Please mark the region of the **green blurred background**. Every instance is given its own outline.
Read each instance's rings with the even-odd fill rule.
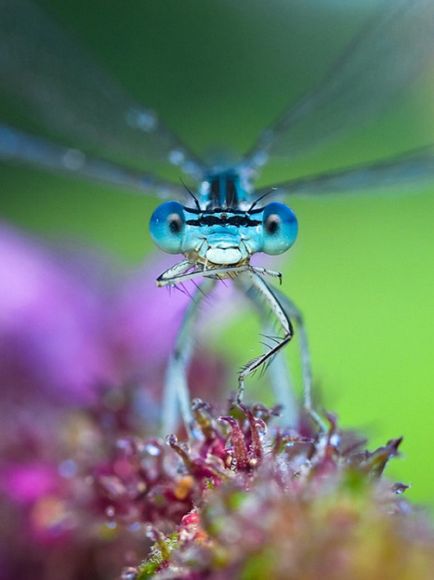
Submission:
[[[300,222],[300,237],[294,249],[283,259],[284,290],[303,309],[311,343],[316,381],[326,408],[337,412],[343,425],[365,429],[373,445],[404,434],[403,458],[389,467],[391,476],[413,485],[409,496],[434,506],[434,470],[431,453],[434,443],[434,369],[433,358],[434,288],[433,256],[434,242],[434,184],[425,184],[417,191],[411,188],[318,198],[295,198],[290,202]],[[241,151],[251,146],[256,135],[280,113],[288,103],[319,78],[342,47],[375,8],[378,2],[303,0],[243,1],[107,0],[40,0],[40,4],[54,15],[134,97],[150,107],[198,153],[209,149]],[[3,219],[52,241],[65,240],[100,248],[132,267],[138,267],[152,248],[146,225],[158,199],[136,197],[114,188],[4,163],[0,165],[0,210]],[[383,116],[371,123],[356,123],[354,131],[332,146],[322,148],[308,158],[273,166],[261,179],[261,183],[377,159],[433,141],[434,132],[434,75],[431,69],[394,102]],[[227,322],[223,340],[213,335],[214,347],[238,365],[257,352],[251,337],[259,329],[253,316],[245,312]],[[8,103],[1,102],[2,120],[17,121]]]

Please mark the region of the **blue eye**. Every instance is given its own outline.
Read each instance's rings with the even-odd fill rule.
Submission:
[[[264,208],[263,217],[263,244],[262,251],[271,255],[283,253],[291,247],[296,239],[298,231],[298,225],[296,217],[292,210],[282,203],[274,202],[269,204]]]
[[[150,233],[153,240],[163,251],[174,254],[181,253],[183,244],[185,224],[184,210],[182,205],[177,202],[171,201],[162,204],[156,208],[150,219]]]

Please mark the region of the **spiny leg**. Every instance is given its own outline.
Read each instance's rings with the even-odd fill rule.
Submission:
[[[285,346],[293,338],[293,328],[289,317],[271,289],[265,281],[254,270],[241,274],[238,279],[240,284],[246,292],[251,294],[256,293],[258,299],[262,299],[275,315],[284,332],[284,336],[271,348],[265,353],[251,361],[242,369],[239,375],[238,402],[242,401],[244,393],[244,384],[246,377],[250,375],[267,362]]]
[[[183,260],[162,273],[156,280],[157,286],[161,287],[168,285],[174,285],[177,278],[184,274],[194,266],[189,260]]]
[[[215,284],[214,280],[206,279],[194,291],[192,299],[185,312],[177,335],[173,352],[169,360],[165,378],[165,387],[163,399],[162,422],[162,435],[170,434],[176,429],[179,403],[181,413],[187,432],[191,434],[193,421],[187,378],[187,371],[193,349],[193,326],[197,316],[199,308],[205,298],[211,291]]]
[[[215,267],[206,269],[205,267],[197,268],[190,272],[185,271],[193,267],[193,264],[187,262],[190,266],[183,271],[169,278],[165,277],[172,269],[169,270],[163,274],[157,279],[157,283],[159,286],[174,285],[193,280],[196,278],[213,278],[218,280],[221,277],[226,277],[230,278],[236,276],[240,273],[250,270],[250,266],[246,265],[238,266]],[[181,262],[178,266],[181,266],[185,262]]]
[[[282,276],[281,272],[272,270],[265,268],[259,267],[255,267],[251,266],[251,269],[255,272],[261,275],[265,275],[279,279],[279,283],[281,286],[282,282]]]
[[[303,404],[306,411],[322,430],[328,430],[328,425],[325,421],[315,410],[313,405],[312,396],[313,375],[309,344],[305,325],[302,313],[292,300],[275,288],[274,292],[288,315],[295,323],[299,332],[299,341],[301,365],[302,369],[303,393]]]
[[[288,366],[282,353],[278,353],[271,362],[269,370],[270,374],[271,382],[276,400],[283,406],[282,418],[284,422],[285,426],[296,426],[298,422],[298,406],[296,400]],[[249,289],[240,284],[241,289],[252,302],[261,315],[265,335],[270,334],[270,326],[268,322],[269,314],[269,309],[264,303],[262,296],[253,284]]]
[[[244,264],[240,266],[233,266],[211,267],[207,268],[203,267],[192,269],[196,266],[187,260],[185,260],[166,271],[157,278],[157,286],[171,286],[185,282],[199,277],[204,278],[212,278],[219,279],[220,277],[235,278],[240,274],[246,272],[255,272],[259,274],[278,278],[281,284],[281,273],[263,268],[254,267],[248,264]]]

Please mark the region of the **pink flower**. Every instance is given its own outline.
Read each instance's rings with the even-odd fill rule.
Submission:
[[[25,464],[9,464],[0,474],[0,488],[3,493],[8,496],[10,500],[19,504],[27,505],[35,502],[43,496],[57,492],[59,488],[59,477],[53,465],[36,462]]]
[[[104,308],[99,296],[76,275],[62,264],[59,258],[33,241],[22,236],[3,223],[0,227],[0,382],[2,386],[2,398],[7,394],[15,400],[20,397],[39,396],[70,403],[88,403],[94,400],[99,386],[110,380],[112,369],[104,339]]]

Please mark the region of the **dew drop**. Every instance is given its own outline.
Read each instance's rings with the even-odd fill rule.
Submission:
[[[144,447],[144,452],[154,457],[161,455],[161,448],[157,445],[154,443],[146,443]]]
[[[172,434],[168,435],[167,435],[165,440],[166,442],[169,446],[176,445],[178,442],[176,435]]]
[[[107,517],[112,518],[114,517],[115,513],[115,508],[112,506],[108,506],[105,511]]]
[[[76,149],[68,149],[65,153],[62,158],[62,163],[65,168],[72,171],[76,171],[82,168],[85,163],[85,157],[84,153]]]
[[[254,166],[255,165],[259,167],[262,167],[267,163],[268,159],[268,154],[264,151],[260,152],[258,152],[253,159]]]
[[[334,433],[330,438],[330,444],[336,447],[339,445],[341,439],[338,433]]]
[[[157,116],[153,111],[142,109],[130,108],[126,115],[126,119],[129,126],[139,129],[145,132],[151,132],[156,129],[157,123]]]
[[[121,580],[136,580],[137,576],[137,570],[136,568],[128,567],[123,570],[121,576]]]
[[[180,166],[185,160],[185,156],[183,151],[176,149],[169,151],[169,162],[176,166]]]
[[[154,529],[152,525],[148,524],[147,526],[146,524],[144,531],[145,533],[145,537],[153,541],[155,541],[156,537],[156,534]]]

